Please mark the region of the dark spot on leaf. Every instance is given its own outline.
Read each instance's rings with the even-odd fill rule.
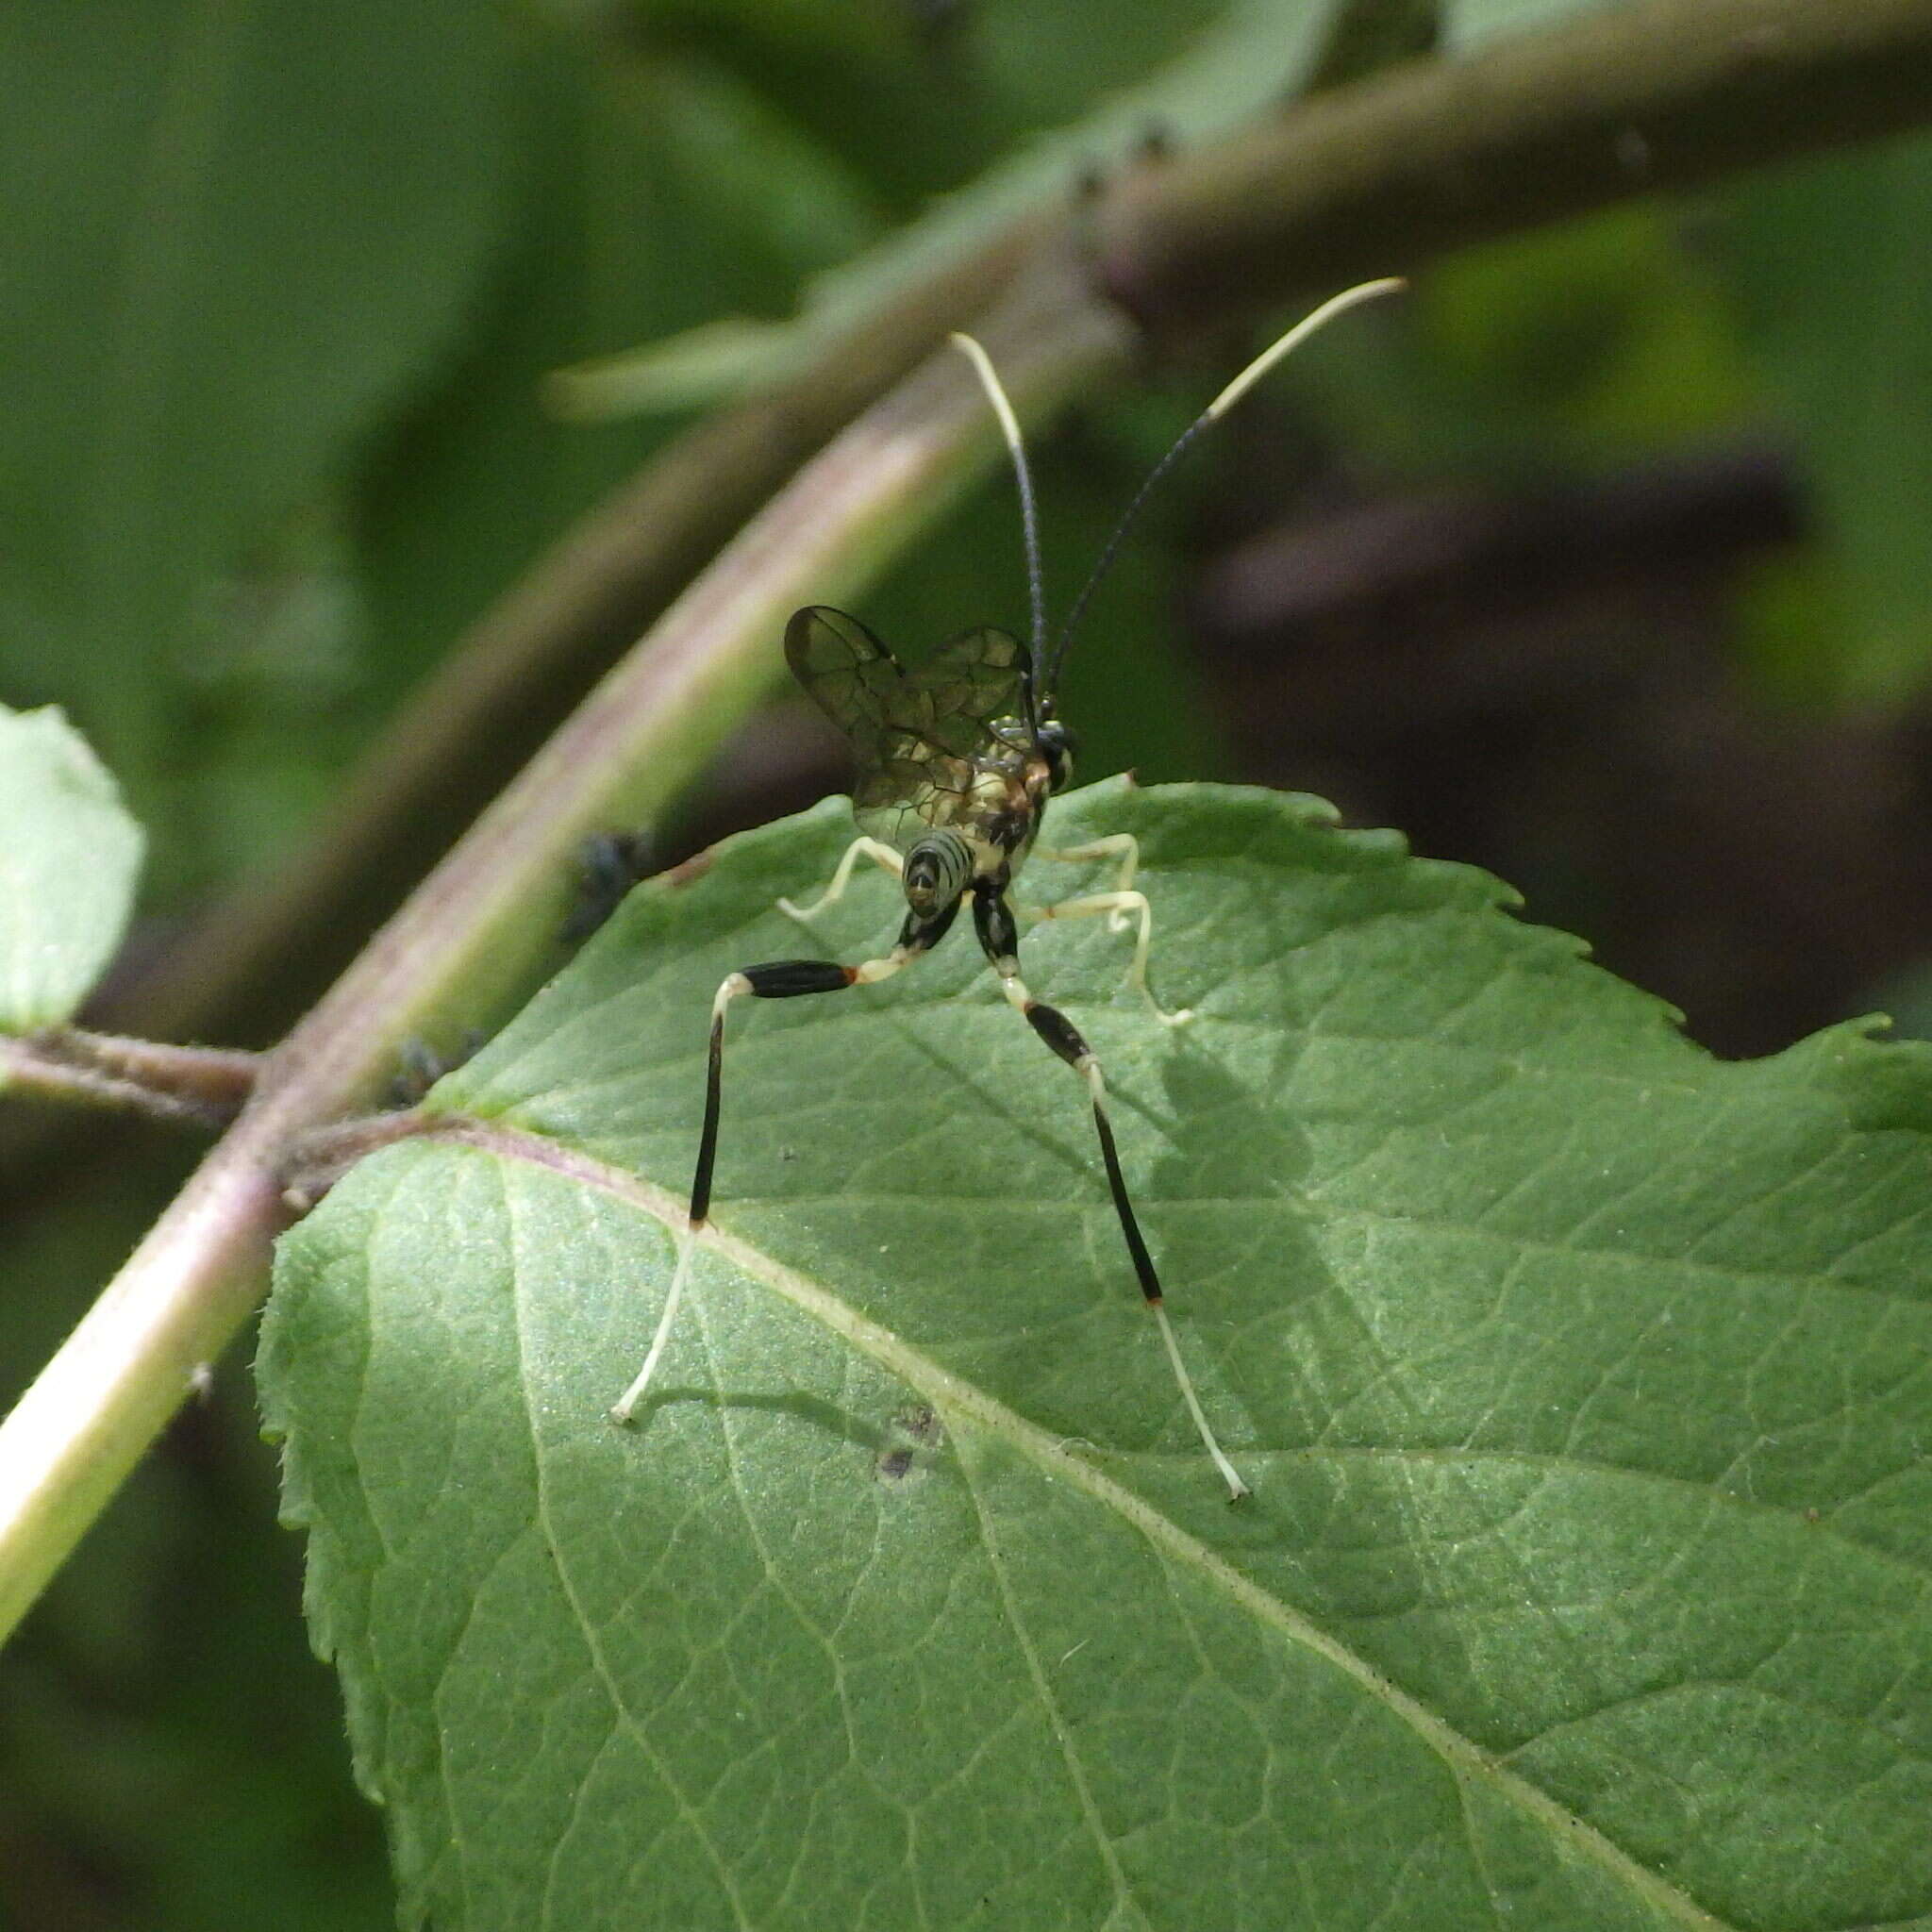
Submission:
[[[874,1463],[875,1479],[887,1483],[903,1481],[930,1461],[929,1451],[941,1441],[944,1429],[935,1410],[929,1405],[917,1404],[894,1416],[888,1426],[882,1447]]]

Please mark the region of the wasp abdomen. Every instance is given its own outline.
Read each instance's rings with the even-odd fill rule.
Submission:
[[[904,894],[914,913],[929,914],[939,907],[958,899],[965,891],[974,872],[974,856],[968,841],[957,831],[940,828],[919,839],[907,855],[903,876]]]

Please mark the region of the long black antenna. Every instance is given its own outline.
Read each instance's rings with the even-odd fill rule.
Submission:
[[[1145,478],[1119,520],[1077,597],[1040,675],[1040,691],[1048,697],[1058,689],[1059,670],[1068,646],[1093,594],[1112,566],[1133,524],[1158,485],[1203,432],[1224,414],[1277,363],[1330,320],[1363,302],[1404,290],[1407,284],[1400,277],[1385,277],[1358,284],[1327,300],[1281,336],[1242,370],[1181,434]]]
[[[969,358],[999,423],[1013,466],[1020,502],[1029,596],[1031,669],[1026,692],[1031,724],[1037,726],[1041,659],[1046,642],[1045,599],[1036,498],[1018,419],[986,351],[974,337],[956,331],[949,340]]]

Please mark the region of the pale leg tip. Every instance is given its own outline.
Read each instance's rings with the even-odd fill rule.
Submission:
[[[795,920],[803,921],[807,916],[806,911],[789,898],[782,895],[775,900],[776,908],[783,914]]]
[[[1184,1026],[1191,1023],[1196,1017],[1195,1010],[1191,1008],[1177,1009],[1170,1012],[1156,1007],[1155,1010],[1156,1016],[1163,1025],[1172,1029]]]
[[[629,1426],[633,1419],[633,1410],[629,1405],[621,1402],[612,1406],[608,1411],[608,1421],[621,1427]]]
[[[1237,1504],[1252,1494],[1252,1491],[1224,1454],[1209,1437],[1207,1441],[1212,1461],[1229,1491],[1228,1498],[1230,1505]]]

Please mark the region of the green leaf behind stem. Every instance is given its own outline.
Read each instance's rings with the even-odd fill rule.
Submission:
[[[29,1031],[71,1019],[112,957],[129,915],[143,848],[142,830],[124,809],[112,777],[56,707],[22,713],[0,707],[0,1031]]]

